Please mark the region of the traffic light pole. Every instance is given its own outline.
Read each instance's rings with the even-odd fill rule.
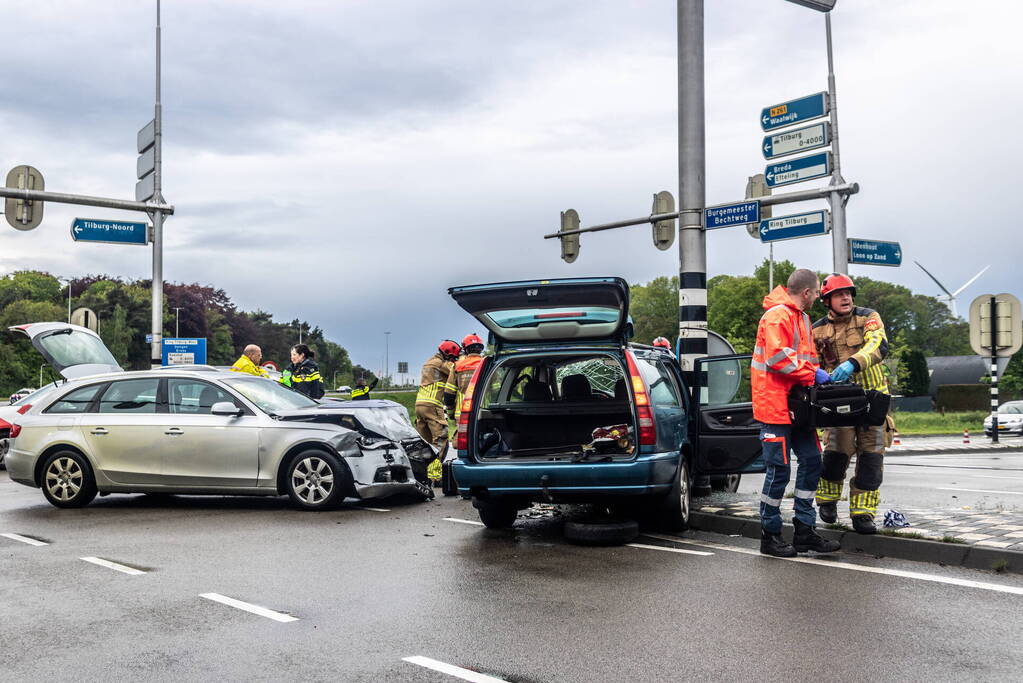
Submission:
[[[679,222],[679,360],[684,372],[694,371],[696,359],[707,355],[706,235],[703,226],[703,211],[705,207],[705,116],[704,91],[704,0],[679,0],[677,21],[678,65]]]
[[[998,384],[998,367],[997,363],[998,337],[998,310],[996,296],[990,297],[991,325],[991,364],[990,368],[991,372],[991,387],[990,391],[991,401],[992,427],[992,443],[999,443],[998,412],[999,399]]]
[[[825,12],[828,71],[828,90],[831,130],[831,143],[833,164],[831,184],[832,188],[845,184],[841,171],[836,88],[833,61],[832,38],[830,12]],[[849,251],[846,224],[846,203],[849,195],[843,196],[839,191],[833,191],[828,198],[832,215],[833,269],[835,273],[848,274]]]

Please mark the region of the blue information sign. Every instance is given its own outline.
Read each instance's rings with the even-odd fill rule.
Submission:
[[[826,92],[820,92],[799,99],[763,108],[760,119],[764,132],[822,117],[829,113]]]
[[[760,221],[759,233],[762,242],[771,242],[827,234],[830,230],[830,213],[825,210],[817,211],[785,216]]]
[[[122,244],[146,245],[148,241],[148,224],[144,222],[129,222],[100,219],[75,218],[71,225],[71,236],[74,241],[81,241]]]
[[[705,211],[705,229],[714,229],[759,222],[760,218],[760,202],[756,200],[748,200],[743,202],[707,207]]]
[[[162,343],[162,365],[181,365],[206,364],[206,338],[175,338],[173,339],[164,339]]]
[[[880,265],[885,266],[900,266],[902,258],[901,245],[897,242],[893,242],[848,238],[849,253],[848,262],[852,264]]]
[[[766,165],[764,174],[766,182],[769,187],[774,187],[796,183],[827,176],[831,174],[831,152],[825,152],[786,161]]]

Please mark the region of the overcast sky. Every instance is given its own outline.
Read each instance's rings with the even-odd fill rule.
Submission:
[[[557,243],[540,237],[558,227],[560,210],[576,208],[584,225],[646,215],[654,191],[678,189],[675,3],[668,0],[431,0],[292,0],[168,0],[163,3],[164,196],[178,211],[166,222],[165,280],[223,287],[243,310],[266,309],[281,321],[301,317],[320,325],[362,365],[382,370],[385,330],[390,334],[390,364],[408,360],[414,372],[440,339],[484,331],[446,296],[449,285],[546,277],[619,275],[637,283],[678,272],[678,250],[657,251],[645,226],[583,236],[579,260],[565,265]],[[1017,36],[1023,10],[1017,1],[839,0],[833,18],[843,175],[863,188],[848,203],[849,236],[899,241],[905,250],[902,268],[851,266],[851,274],[891,280],[928,295],[941,292],[912,262],[918,259],[953,292],[988,263],[992,269],[959,296],[960,313],[981,293],[1009,292],[1023,298],[1018,169],[1023,153],[1019,124],[1023,107],[1023,47]],[[153,117],[155,1],[39,0],[5,7],[0,28],[5,90],[0,100],[0,173],[25,162],[43,171],[47,190],[134,199],[136,132]],[[760,108],[827,88],[824,15],[780,0],[706,0],[707,203],[741,200],[747,176],[762,171]],[[49,203],[41,227],[22,233],[0,223],[0,274],[30,267],[68,276],[100,272],[141,279],[152,275],[149,248],[71,243],[68,230],[74,216],[135,219],[137,214]],[[768,249],[735,227],[707,234],[708,274],[749,274]],[[831,238],[818,237],[777,244],[775,257],[820,270],[831,270]],[[776,215],[825,207],[815,201],[775,210]]]

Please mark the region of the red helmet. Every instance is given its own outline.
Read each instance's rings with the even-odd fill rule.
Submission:
[[[444,340],[439,345],[438,350],[443,356],[457,358],[461,351],[461,347],[455,342],[451,340]]]
[[[474,334],[468,334],[462,341],[462,347],[466,348],[473,345],[478,345],[482,346],[484,344],[482,339],[478,335]]]
[[[856,288],[852,280],[847,275],[841,274],[832,274],[825,279],[821,292],[821,297],[825,298],[836,291],[844,289],[850,289],[854,298],[856,294]]]
[[[671,346],[670,342],[666,337],[660,336],[653,340],[652,345],[655,347],[661,347],[670,350]]]

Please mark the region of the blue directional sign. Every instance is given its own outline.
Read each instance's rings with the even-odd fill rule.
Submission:
[[[175,339],[164,339],[162,343],[162,365],[181,365],[206,364],[206,338],[177,338]]]
[[[760,202],[756,200],[748,200],[742,202],[709,207],[705,208],[705,229],[714,229],[759,222],[760,218]]]
[[[831,227],[830,213],[825,210],[817,211],[785,216],[760,221],[759,233],[762,242],[772,242],[827,234]]]
[[[764,174],[766,183],[769,187],[774,187],[796,183],[827,176],[831,174],[831,152],[823,152],[783,162],[779,162],[766,165]]]
[[[71,236],[74,241],[81,241],[120,244],[146,245],[148,241],[148,224],[144,222],[129,222],[100,219],[75,218],[71,225]]]
[[[830,145],[830,123],[826,121],[806,127],[764,136],[761,148],[765,159],[770,159],[802,152]]]
[[[822,117],[829,114],[827,92],[820,92],[809,96],[764,108],[760,117],[762,128],[765,132]]]
[[[902,258],[901,245],[897,242],[893,242],[848,238],[849,253],[848,262],[852,264],[880,265],[885,266],[900,266]]]

